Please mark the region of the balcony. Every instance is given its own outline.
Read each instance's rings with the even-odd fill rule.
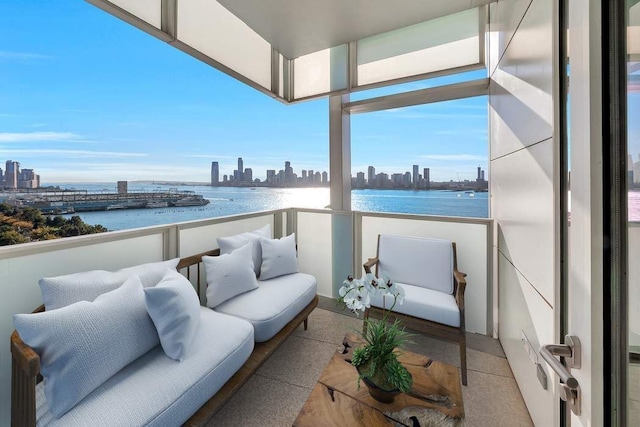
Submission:
[[[14,313],[29,312],[42,303],[38,284],[38,278],[94,269],[117,269],[136,264],[192,255],[216,248],[216,237],[249,231],[270,223],[276,237],[296,232],[300,270],[317,276],[321,305],[311,314],[309,331],[298,330],[289,339],[228,404],[214,418],[212,425],[262,425],[264,414],[270,414],[274,425],[289,425],[295,418],[324,367],[340,344],[345,332],[361,328],[361,320],[337,309],[334,298],[337,288],[348,274],[362,274],[362,262],[375,253],[377,234],[383,233],[446,238],[457,242],[459,268],[468,273],[467,304],[469,386],[463,389],[467,425],[500,425],[516,419],[523,425],[532,424],[499,341],[494,338],[497,297],[494,287],[493,221],[489,219],[440,217],[291,208],[181,223],[0,248],[0,282],[4,284],[4,297],[0,303],[2,322],[0,352],[3,358],[0,374],[2,413],[9,413],[10,379],[8,338],[13,328],[11,317]],[[459,365],[457,345],[418,335],[408,349],[447,363]],[[190,272],[192,283],[196,282],[196,270]],[[206,289],[200,289],[201,302]]]

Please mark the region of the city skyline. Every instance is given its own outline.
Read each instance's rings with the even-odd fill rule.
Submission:
[[[34,169],[28,168],[21,168],[21,162],[10,160],[6,160],[4,171],[0,166],[0,189],[12,190],[19,189],[32,189],[40,187],[40,175],[35,173]]]
[[[329,170],[328,101],[324,99],[287,106],[160,42],[85,2],[3,2],[0,6],[0,36],[12,41],[10,47],[0,48],[0,66],[4,70],[0,83],[0,151],[10,158],[18,158],[38,171],[45,183],[135,180],[209,181],[211,159],[220,161],[220,176],[232,174],[237,152],[245,153],[243,159],[255,172],[281,168],[282,161],[289,159],[300,169]],[[474,179],[474,166],[487,166],[487,97],[481,97],[352,116],[352,170],[361,171],[373,163],[390,174],[404,172],[407,165],[430,162],[434,180],[465,179]],[[416,89],[478,77],[486,77],[486,70],[351,94],[353,99]]]
[[[237,157],[237,167],[232,174],[226,174],[220,175],[220,161],[211,161],[210,186],[252,186],[258,184],[281,187],[308,186],[325,186],[329,184],[331,178],[326,171],[320,171],[301,169],[299,175],[295,172],[291,161],[285,161],[283,169],[266,169],[264,179],[254,176],[253,169],[249,167],[245,168],[243,157]],[[384,171],[376,171],[376,167],[372,165],[368,166],[366,178],[364,172],[359,171],[351,175],[351,187],[355,189],[372,188],[380,189],[393,188],[430,189],[433,182],[433,188],[454,188],[458,185],[462,184],[484,190],[488,188],[488,182],[485,175],[485,171],[480,165],[476,169],[476,180],[463,179],[440,181],[431,181],[431,168],[423,167],[420,174],[420,165],[414,164],[412,168],[413,172],[396,173],[390,174]]]

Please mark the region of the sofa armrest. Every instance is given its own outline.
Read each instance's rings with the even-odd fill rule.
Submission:
[[[12,425],[29,427],[36,425],[36,403],[35,390],[40,378],[40,359],[34,350],[23,342],[17,331],[14,331],[11,336],[12,369],[11,392],[11,415]]]
[[[367,262],[363,264],[363,265],[365,272],[365,273],[369,274],[373,272],[371,272],[371,267],[375,266],[378,262],[379,261],[377,257],[373,258],[369,258]]]
[[[11,352],[14,363],[21,369],[22,373],[28,377],[36,377],[40,372],[40,359],[36,352],[22,341],[17,331],[14,331],[11,336]]]
[[[466,287],[466,274],[462,273],[457,270],[454,270],[453,273],[455,285],[455,296],[456,302],[461,312],[464,311],[464,295]]]

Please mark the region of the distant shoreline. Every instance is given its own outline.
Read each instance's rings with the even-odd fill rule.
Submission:
[[[244,183],[241,185],[237,185],[220,183],[219,185],[212,185],[206,182],[190,182],[168,181],[154,181],[142,180],[140,181],[129,181],[130,183],[137,184],[168,186],[197,186],[210,187],[233,188],[275,188],[279,189],[288,188],[329,188],[329,183],[318,185],[302,185],[282,186],[270,185],[264,182],[248,183]],[[488,189],[484,188],[477,189],[478,186],[461,184],[463,186],[456,188],[451,188],[447,187],[447,183],[442,183],[438,182],[431,188],[400,188],[396,187],[374,188],[353,188],[350,190],[385,190],[428,191],[450,191],[454,192],[463,191],[488,192]]]

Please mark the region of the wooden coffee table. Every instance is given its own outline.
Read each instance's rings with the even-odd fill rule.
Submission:
[[[367,388],[363,383],[357,388],[357,371],[350,363],[353,348],[361,343],[355,335],[349,334],[345,338],[345,351],[338,351],[328,364],[295,421],[293,426],[390,426],[405,425],[410,427],[443,426],[464,426],[464,410],[459,376],[457,368],[408,351],[402,351],[398,359],[413,375],[413,387],[409,394],[402,393],[396,397],[394,402],[389,404],[380,403],[370,396]]]

